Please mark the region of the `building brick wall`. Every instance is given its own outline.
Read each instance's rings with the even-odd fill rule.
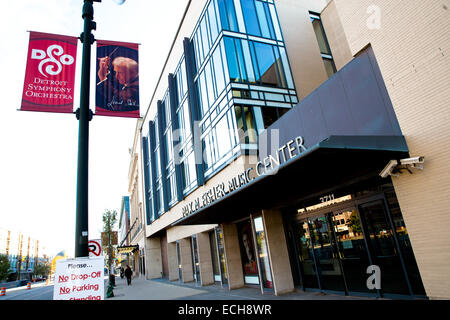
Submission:
[[[334,16],[338,16],[353,56],[369,44],[372,46],[402,131],[406,139],[411,156],[425,156],[424,171],[414,170],[413,174],[405,173],[392,179],[412,244],[427,295],[431,298],[450,298],[450,277],[448,273],[450,262],[450,196],[450,154],[449,150],[450,144],[450,88],[449,84],[450,66],[450,0],[334,0],[325,10],[328,14],[335,10]],[[324,23],[332,51],[339,52],[333,35],[334,29],[328,34],[329,25],[328,21]]]

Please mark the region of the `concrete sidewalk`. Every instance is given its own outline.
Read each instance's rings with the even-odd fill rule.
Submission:
[[[232,290],[228,290],[228,288],[223,288],[218,284],[201,287],[193,283],[182,284],[177,281],[172,282],[164,279],[147,280],[143,277],[137,277],[133,279],[130,286],[127,285],[126,278],[122,279],[116,275],[116,286],[114,289],[114,297],[110,298],[106,298],[107,281],[105,281],[105,300],[376,300],[372,298],[326,294],[314,292],[296,292],[276,297],[273,293],[261,294],[260,289],[254,288],[243,288]]]

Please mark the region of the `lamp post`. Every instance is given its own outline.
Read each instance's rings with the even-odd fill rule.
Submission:
[[[88,248],[88,166],[89,144],[89,122],[92,118],[93,114],[89,107],[89,99],[91,46],[95,40],[91,31],[96,29],[96,24],[93,20],[93,2],[101,2],[101,0],[84,0],[82,12],[82,17],[84,21],[84,32],[80,35],[80,39],[83,44],[81,78],[80,101],[80,108],[76,110],[76,116],[79,121],[78,152],[77,175],[76,212],[75,245],[75,257],[86,257],[89,255]]]

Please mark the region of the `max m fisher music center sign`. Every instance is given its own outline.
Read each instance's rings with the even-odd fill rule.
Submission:
[[[186,217],[199,210],[209,205],[223,197],[239,189],[258,177],[264,175],[276,174],[278,166],[287,161],[299,155],[306,150],[303,137],[298,136],[277,149],[276,156],[269,155],[260,161],[258,161],[255,167],[250,167],[243,172],[235,176],[226,182],[222,182],[214,186],[192,201],[182,207],[182,216]],[[250,172],[256,171],[256,176]]]

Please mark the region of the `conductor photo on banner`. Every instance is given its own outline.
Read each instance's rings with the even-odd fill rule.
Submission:
[[[96,100],[96,114],[103,115],[134,117],[139,117],[139,75],[138,52],[136,45],[136,50],[128,47],[118,45],[114,42],[109,45],[104,45],[100,42],[97,48],[97,77]]]

